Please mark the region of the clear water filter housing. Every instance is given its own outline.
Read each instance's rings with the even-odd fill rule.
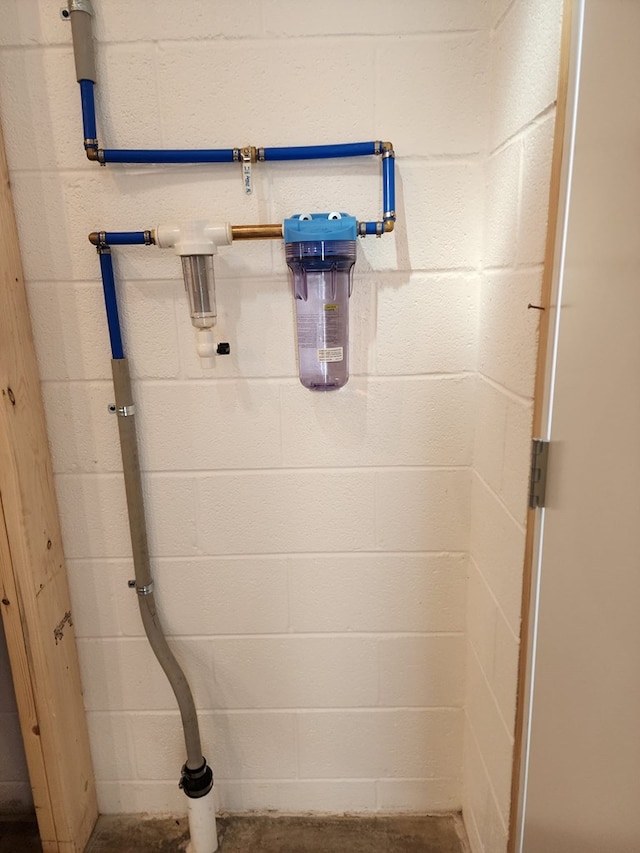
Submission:
[[[197,329],[197,350],[202,368],[212,368],[214,364],[214,337],[213,328],[216,323],[216,310],[215,283],[213,265],[213,255],[209,254],[205,255],[194,254],[181,256],[185,287],[188,297],[192,324]]]
[[[186,255],[181,257],[185,287],[188,297],[191,317],[193,325],[197,328],[205,328],[215,325],[216,317],[215,284],[213,269],[213,255]]]
[[[343,213],[297,215],[284,221],[284,234],[287,264],[291,270],[296,308],[299,373],[301,383],[310,390],[325,391],[338,389],[347,383],[349,376],[349,299],[352,287],[352,274],[356,256],[357,223],[355,218]]]

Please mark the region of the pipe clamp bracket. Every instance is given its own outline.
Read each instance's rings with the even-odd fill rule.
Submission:
[[[85,12],[91,15],[94,15],[94,11],[90,0],[69,0],[68,5],[68,10],[70,13],[76,11]]]
[[[149,595],[153,593],[154,584],[153,581],[150,581],[149,584],[141,586],[136,586],[136,592],[138,596],[145,596]]]
[[[108,407],[108,411],[112,414],[116,414],[120,417],[126,417],[135,415],[135,404],[131,404],[127,406],[117,406],[111,403]]]

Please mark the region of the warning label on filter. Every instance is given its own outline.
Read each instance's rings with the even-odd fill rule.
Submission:
[[[334,347],[328,348],[318,349],[318,361],[322,363],[331,362],[339,362],[343,360],[343,347]]]

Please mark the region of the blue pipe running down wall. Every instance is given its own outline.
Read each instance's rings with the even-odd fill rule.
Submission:
[[[395,158],[392,153],[390,156],[383,155],[382,167],[383,183],[383,219],[395,219]]]
[[[96,139],[97,135],[95,105],[94,92],[94,83],[90,80],[79,80],[80,87],[85,147],[87,147],[87,141]]]
[[[111,254],[108,248],[101,248],[99,252],[100,263],[105,304],[112,355],[112,359],[123,359],[124,355],[116,292],[114,272]]]

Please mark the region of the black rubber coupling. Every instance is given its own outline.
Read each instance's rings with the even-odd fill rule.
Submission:
[[[196,769],[192,769],[188,768],[186,762],[182,768],[179,786],[189,798],[199,798],[208,794],[212,788],[214,783],[212,770],[207,764],[206,759],[203,758],[203,762],[202,766]]]

